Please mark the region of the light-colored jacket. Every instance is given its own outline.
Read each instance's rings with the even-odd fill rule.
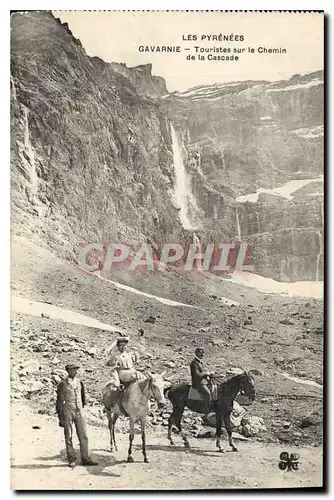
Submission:
[[[121,352],[113,346],[109,350],[109,359],[107,364],[111,367],[112,377],[109,382],[117,388],[117,378],[122,383],[130,383],[143,378],[142,374],[135,369],[135,364],[138,359],[137,353],[131,352]]]

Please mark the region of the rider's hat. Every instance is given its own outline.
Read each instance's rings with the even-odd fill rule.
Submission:
[[[195,349],[195,354],[199,352],[204,352],[204,348],[200,346]]]
[[[78,369],[81,367],[76,363],[69,363],[71,364],[67,364],[65,367],[65,370],[68,371],[72,369]]]
[[[119,336],[117,339],[117,345],[121,344],[122,343],[128,343],[130,339],[128,338],[130,337],[123,336]]]

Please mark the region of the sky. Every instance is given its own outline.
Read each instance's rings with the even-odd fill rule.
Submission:
[[[112,12],[54,11],[55,16],[68,23],[73,35],[81,41],[88,55],[97,56],[108,62],[121,62],[130,67],[152,62],[152,74],[164,77],[169,93],[176,90],[183,91],[198,85],[245,80],[262,80],[275,81],[289,78],[297,73],[303,74],[323,69],[323,15],[315,13],[301,13],[275,12],[267,13],[247,12],[166,12],[116,11]],[[201,54],[205,59],[199,61],[195,46],[209,49],[213,47],[246,50],[242,53],[238,53],[239,61],[211,61],[207,59],[208,53]],[[181,52],[165,53],[139,52],[139,46],[163,46],[181,46]],[[242,35],[244,40],[225,41],[201,40],[201,36],[214,35]],[[258,52],[258,47],[273,48],[286,48],[286,53],[271,54]],[[197,40],[182,40],[189,36],[197,36]],[[187,55],[195,56],[195,60],[186,60]],[[254,48],[254,53],[248,51]]]

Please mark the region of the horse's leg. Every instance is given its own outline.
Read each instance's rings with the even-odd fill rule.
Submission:
[[[226,414],[228,415],[224,415],[224,421],[225,425],[228,435],[229,443],[232,448],[233,451],[237,452],[238,450],[234,444],[233,442],[232,435],[232,425],[230,419],[230,414]]]
[[[182,408],[182,411],[180,408],[180,414],[179,412],[178,417],[175,423],[178,428],[180,432],[180,434],[184,443],[185,448],[190,449],[190,445],[187,437],[185,433],[182,431],[181,422],[184,408]]]
[[[172,412],[168,420],[168,433],[167,437],[171,445],[174,445],[174,442],[172,438],[172,427],[174,419],[173,414]]]
[[[115,450],[116,451],[118,451],[116,443],[115,434],[115,425],[117,420],[120,414],[115,411],[113,414],[111,424],[111,439],[112,439]],[[111,450],[112,452],[112,449]]]
[[[108,422],[108,426],[110,434],[110,450],[112,453],[113,449],[113,443],[112,426],[112,420],[111,411],[110,409],[106,409],[106,411]]]
[[[145,433],[146,417],[142,417],[140,421],[141,425],[141,429],[142,447],[142,451],[144,458],[144,462],[147,463],[148,463],[148,461],[146,453],[146,437]]]
[[[127,460],[128,462],[132,462],[134,461],[132,455],[132,445],[134,437],[134,421],[130,416],[130,422],[129,441],[128,456]]]
[[[220,442],[221,437],[222,421],[222,414],[218,412],[216,414],[216,445],[218,449],[219,452],[223,453],[224,451],[221,446],[221,440]]]
[[[172,428],[173,424],[177,425],[177,423],[180,419],[182,417],[182,413],[181,411],[181,416],[180,418],[180,413],[178,408],[177,407],[173,407],[173,411],[168,421],[168,440],[169,440],[171,445],[174,445],[174,442],[172,438]],[[179,424],[178,427],[179,429]]]

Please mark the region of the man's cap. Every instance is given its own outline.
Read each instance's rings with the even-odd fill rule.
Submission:
[[[65,370],[67,371],[71,369],[78,369],[81,367],[76,363],[70,363],[65,366]]]
[[[202,347],[198,347],[195,349],[195,353],[203,351],[204,353],[204,348]]]
[[[130,338],[125,336],[121,336],[117,338],[117,344],[124,343],[128,343],[130,339],[128,339]]]

